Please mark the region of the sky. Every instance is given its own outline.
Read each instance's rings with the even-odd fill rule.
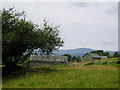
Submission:
[[[7,9],[14,6],[17,11],[25,11],[27,20],[30,20],[39,25],[41,25],[43,24],[43,20],[45,19],[49,20],[49,24],[51,24],[52,22],[53,26],[61,25],[60,26],[60,35],[65,42],[64,46],[59,49],[66,49],[85,48],[90,48],[98,50],[108,50],[113,51],[118,50],[118,3],[116,2],[37,2],[33,1],[35,2],[6,2],[2,3],[2,8],[6,8]]]

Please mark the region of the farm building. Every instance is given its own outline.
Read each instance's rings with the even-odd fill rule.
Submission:
[[[107,58],[107,56],[101,56],[101,59],[103,59]]]
[[[48,56],[34,55],[30,55],[30,67],[39,67],[37,66],[48,65],[46,64],[50,65],[54,65],[58,64],[67,63],[68,59],[67,60],[67,56]]]
[[[84,61],[90,61],[102,59],[102,57],[97,54],[93,53],[88,53],[84,55],[83,58]]]

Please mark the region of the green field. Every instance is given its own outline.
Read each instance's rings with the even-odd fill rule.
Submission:
[[[3,76],[3,88],[118,88],[118,67],[117,67],[113,65],[98,65],[94,64],[90,65],[83,65],[83,63],[74,63],[71,65],[65,65],[47,66],[37,68],[19,67],[18,70],[17,70],[9,75],[5,76]],[[112,60],[117,60],[115,59],[111,59]],[[110,58],[109,60],[107,61],[110,61]]]

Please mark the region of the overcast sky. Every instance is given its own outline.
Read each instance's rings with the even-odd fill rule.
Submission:
[[[36,24],[41,25],[43,22],[43,18],[49,20],[50,25],[52,22],[54,26],[59,25],[60,25],[60,34],[62,38],[65,42],[64,46],[60,49],[66,49],[83,48],[87,48],[108,50],[118,50],[118,3],[116,2],[15,2],[17,3],[10,2],[12,3],[2,3],[2,7],[5,8],[15,7],[18,11],[23,11],[23,9],[26,13],[26,19],[34,21]]]

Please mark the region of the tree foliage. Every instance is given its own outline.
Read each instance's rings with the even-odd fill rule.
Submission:
[[[70,60],[71,62],[71,57],[73,57],[69,54],[65,54],[61,56],[67,56],[69,62]]]
[[[80,56],[73,56],[71,59],[71,61],[73,61],[77,62],[81,61],[81,60]]]
[[[72,61],[72,62],[76,61],[77,62],[81,61],[81,60],[80,56],[73,56],[73,57],[69,54],[64,54],[61,56],[67,56],[68,57],[68,61]]]
[[[96,50],[94,51],[89,52],[91,53],[95,53],[101,56],[109,56],[109,52],[105,52],[102,50]]]
[[[104,51],[103,56],[109,56],[110,55],[109,52],[105,52]]]
[[[12,8],[11,8],[8,10],[3,9],[2,14],[2,47],[3,45],[2,49],[3,63],[4,64],[7,66],[11,66],[16,65],[16,64],[22,55],[26,50],[26,48],[29,50],[34,49],[34,47],[31,48],[31,47],[33,43],[31,43],[33,40],[34,39],[30,37],[33,37],[35,33],[34,34],[35,25],[31,22],[26,21],[24,17],[23,19],[24,13],[25,12],[18,13]]]
[[[117,53],[116,51],[113,55],[113,57],[116,57],[114,58],[119,57],[118,51]]]
[[[63,41],[62,39],[61,41],[61,37],[59,35],[59,27],[61,26],[57,26],[53,27],[53,26],[48,24],[48,21],[44,20],[44,23],[42,27],[41,28],[41,36],[42,34],[41,39],[42,42],[39,44],[37,44],[42,46],[39,46],[41,50],[42,53],[46,55],[52,54],[52,51],[57,50],[62,46],[64,42]]]
[[[59,31],[58,27],[53,27],[53,26],[48,24],[48,21],[44,20],[44,23],[42,27],[40,27],[32,22],[33,21],[27,21],[25,17],[25,12],[18,12],[13,8],[7,9],[9,10],[4,9],[0,12],[2,12],[2,47],[3,45],[2,49],[3,63],[4,64],[7,66],[12,66],[16,65],[16,64],[20,59],[23,54],[23,53],[27,52],[27,54],[29,54],[34,50],[36,49],[42,52],[42,54],[46,54],[47,55],[51,54],[53,50],[56,50],[63,45],[63,41],[59,35]]]
[[[101,50],[96,50],[94,51],[89,52],[91,53],[95,53],[99,55],[103,55],[103,52],[105,51]]]

